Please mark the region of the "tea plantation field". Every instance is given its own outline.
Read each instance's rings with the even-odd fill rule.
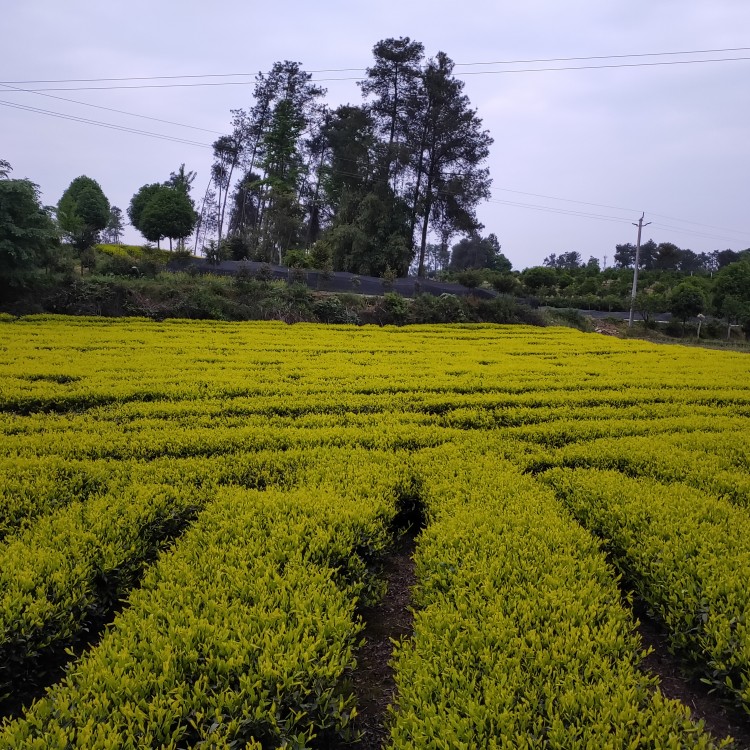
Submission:
[[[734,704],[750,711],[750,364],[748,355],[620,340],[566,329],[463,325],[393,328],[123,319],[33,317],[0,321],[0,695],[7,714],[0,728],[0,748],[316,748],[357,746],[357,699],[350,687],[363,627],[360,609],[383,595],[377,569],[409,519],[423,519],[415,548],[414,633],[396,646],[393,658],[397,691],[389,715],[389,748],[710,748],[722,746],[683,705],[662,695],[657,678],[640,669],[643,651],[630,598],[644,602],[668,633],[672,646]]]

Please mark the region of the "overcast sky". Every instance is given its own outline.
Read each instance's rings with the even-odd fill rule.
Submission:
[[[442,50],[458,63],[624,55],[750,47],[750,2],[744,0],[546,0],[502,1],[384,0],[369,4],[338,0],[255,2],[235,0],[131,0],[127,4],[97,0],[3,0],[0,81],[16,81],[250,73],[244,77],[191,80],[244,82],[240,85],[46,92],[52,95],[207,129],[195,130],[2,88],[0,100],[208,144],[229,128],[230,109],[249,106],[254,74],[283,59],[300,61],[307,71],[365,67],[372,63],[372,47],[381,38],[407,36],[423,43],[428,56]],[[630,224],[646,211],[645,240],[670,241],[695,251],[750,248],[750,60],[578,70],[465,75],[466,93],[494,139],[489,165],[493,181],[493,199],[478,210],[486,232],[494,232],[516,269],[538,264],[549,254],[575,250],[611,263],[616,243],[635,241],[636,229]],[[55,204],[71,180],[82,173],[98,180],[110,202],[124,209],[142,184],[164,180],[183,162],[198,173],[193,197],[201,195],[209,175],[211,148],[166,141],[0,105],[0,156],[13,164],[13,177],[28,177],[41,186],[44,203]],[[746,51],[529,64],[457,66],[456,73],[556,67],[750,57]],[[325,81],[331,106],[362,101],[356,80]],[[15,84],[27,88],[115,85],[103,83]],[[361,72],[315,73],[314,79],[358,77]],[[130,227],[125,238],[140,243],[141,237]]]

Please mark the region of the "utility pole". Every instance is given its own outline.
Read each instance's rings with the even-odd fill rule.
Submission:
[[[640,254],[641,238],[642,228],[650,224],[652,222],[643,223],[645,213],[643,213],[637,224],[633,222],[633,225],[638,227],[637,241],[633,282],[631,296],[631,303],[629,315],[629,327],[632,327],[634,314],[635,302],[637,291]]]

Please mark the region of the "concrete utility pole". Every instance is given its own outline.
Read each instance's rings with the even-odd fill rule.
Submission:
[[[632,327],[633,321],[638,278],[640,254],[641,238],[642,228],[650,224],[652,222],[643,223],[645,213],[643,213],[637,224],[633,222],[633,225],[638,227],[637,241],[634,272],[631,296],[631,303],[629,315],[629,327]]]

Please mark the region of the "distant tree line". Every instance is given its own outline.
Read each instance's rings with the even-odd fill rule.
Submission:
[[[635,310],[646,324],[651,324],[657,313],[669,312],[684,325],[689,319],[702,315],[712,315],[724,320],[728,327],[741,326],[750,333],[750,249],[739,251],[726,250],[698,253],[682,249],[671,243],[657,244],[650,241],[641,247],[641,259],[638,292],[635,301]],[[506,291],[533,296],[542,304],[557,307],[618,311],[630,309],[635,249],[632,245],[618,245],[613,267],[603,270],[595,257],[584,263],[578,252],[549,255],[543,265],[529,268],[511,278]],[[501,279],[491,276],[486,279],[497,287]]]
[[[639,259],[639,269],[646,270],[654,270],[677,271],[688,273],[703,271],[711,272],[716,271],[740,259],[740,253],[730,250],[719,250],[708,253],[704,252],[696,253],[688,249],[682,249],[670,242],[657,243],[651,240],[640,246]],[[629,243],[617,245],[615,249],[614,260],[614,266],[618,268],[635,268],[636,246]]]
[[[687,249],[683,249],[670,242],[656,243],[653,239],[641,245],[639,256],[639,269],[649,271],[653,270],[678,271],[683,273],[706,272],[713,272],[739,260],[742,253],[728,249],[697,253]],[[544,259],[543,266],[557,269],[574,270],[589,266],[600,267],[599,259],[592,257],[584,264],[581,254],[575,251],[556,254],[551,254]],[[633,269],[635,265],[636,251],[635,244],[616,244],[612,267],[620,269]]]

